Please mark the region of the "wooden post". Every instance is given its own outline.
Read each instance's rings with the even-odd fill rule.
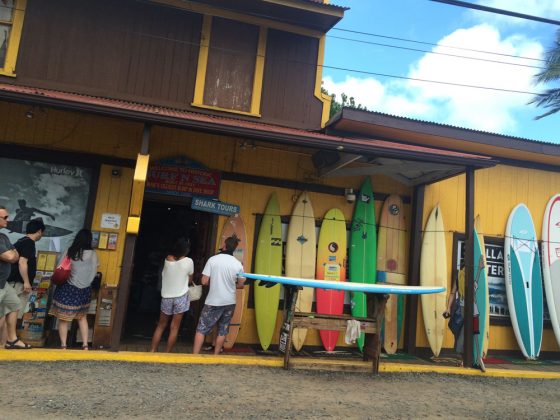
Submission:
[[[466,171],[466,194],[465,217],[465,304],[464,309],[465,313],[464,320],[464,343],[463,354],[464,366],[469,367],[473,365],[473,325],[474,291],[474,274],[475,270],[474,263],[474,240],[473,236],[474,228],[474,169],[470,166]]]
[[[410,238],[410,251],[409,255],[408,280],[409,285],[417,286],[420,282],[420,259],[422,235],[422,229],[425,186],[424,184],[414,187],[412,207],[412,224]],[[416,348],[416,333],[417,325],[418,295],[411,295],[406,297],[406,331],[404,347],[406,352],[413,355],[417,353]]]
[[[142,206],[149,161],[149,146],[151,131],[151,125],[145,124],[142,137],[141,149],[138,155],[134,176],[129,215],[127,222],[127,231],[125,239],[125,243],[118,287],[116,312],[111,337],[111,351],[118,351],[122,334],[124,322],[126,316],[133,266],[136,241],[139,230]]]

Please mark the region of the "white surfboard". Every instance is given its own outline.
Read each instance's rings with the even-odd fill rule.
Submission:
[[[544,214],[542,230],[542,259],[543,279],[548,308],[553,329],[558,344],[560,347],[560,246],[560,194],[556,194],[549,200]]]

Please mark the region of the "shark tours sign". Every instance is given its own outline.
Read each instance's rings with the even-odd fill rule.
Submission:
[[[191,205],[192,209],[216,214],[228,216],[240,213],[240,206],[233,204],[227,203],[217,200],[210,199],[202,197],[193,197]]]

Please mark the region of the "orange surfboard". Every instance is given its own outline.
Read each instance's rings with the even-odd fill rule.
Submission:
[[[241,217],[237,214],[229,217],[226,221],[222,229],[220,244],[220,248],[225,248],[225,239],[235,234],[240,241],[234,255],[245,267],[246,244],[246,231],[244,223]],[[229,332],[226,336],[224,344],[224,349],[231,349],[236,341],[240,328],[245,305],[246,288],[236,290],[236,306],[229,328]]]

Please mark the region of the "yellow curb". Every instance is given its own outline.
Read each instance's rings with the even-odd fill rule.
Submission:
[[[6,350],[0,349],[0,361],[9,362],[29,361],[36,362],[67,361],[114,361],[144,363],[235,365],[275,367],[283,367],[283,358],[277,357],[244,356],[228,355],[199,355],[176,353],[120,352],[71,350],[47,349],[13,350]],[[404,363],[382,363],[379,368],[380,373],[429,373],[510,378],[543,379],[560,379],[560,372],[552,372],[500,369],[494,369],[490,368],[484,373],[477,369],[448,366],[434,366]],[[306,359],[294,357],[290,360],[293,366],[305,367],[307,363],[326,367],[331,366],[358,367],[367,370],[371,369],[371,362],[344,360],[320,359]]]
[[[277,358],[263,358],[255,356],[203,355],[172,353],[124,352],[93,351],[73,350],[45,349],[31,349],[29,350],[0,350],[0,361],[34,361],[39,362],[62,361],[115,361],[145,363],[190,364],[207,364],[252,365],[279,367],[283,366],[283,359]]]

